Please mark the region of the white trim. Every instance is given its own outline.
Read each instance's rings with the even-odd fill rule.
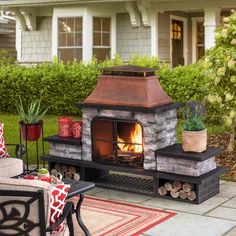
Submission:
[[[169,23],[170,29],[170,65],[172,65],[172,43],[171,36],[172,30],[171,28],[172,20],[176,20],[184,22],[183,23],[183,30],[184,34],[183,39],[183,51],[184,65],[187,65],[188,59],[188,45],[187,34],[188,36],[187,27],[187,18],[177,16],[173,15],[170,15],[170,25]]]
[[[21,61],[22,57],[21,51],[22,49],[22,30],[18,28],[17,24],[16,26],[16,39],[15,44],[17,55],[17,61]]]
[[[107,11],[101,12],[101,8],[100,10],[95,12],[91,12],[91,19],[93,19],[93,17],[97,17],[106,18],[106,17],[111,18],[111,22],[110,37],[111,37],[110,40],[111,55],[110,55],[112,59],[115,57],[116,51],[116,14],[114,13],[108,13]],[[92,43],[91,50],[93,49],[93,26],[91,23],[91,27],[90,27],[92,31],[91,39]],[[92,58],[92,53],[91,56]]]
[[[204,17],[192,17],[192,63],[194,63],[198,60],[196,58],[197,52],[196,54],[197,42],[197,25],[195,25],[199,22],[205,23],[204,22]]]
[[[151,56],[158,56],[158,12],[153,12],[152,14],[150,24],[151,22]]]

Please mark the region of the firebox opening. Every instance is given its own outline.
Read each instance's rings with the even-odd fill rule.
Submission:
[[[108,118],[97,117],[92,120],[91,126],[92,142],[92,157],[94,161],[98,161],[110,164],[113,163],[132,166],[137,167],[143,167],[143,129],[140,123],[136,122],[138,121],[128,120],[114,119]]]

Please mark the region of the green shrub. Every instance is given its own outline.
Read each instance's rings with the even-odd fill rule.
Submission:
[[[171,69],[165,66],[160,70],[158,72],[160,78],[159,78],[161,85],[166,92],[176,101],[182,102],[186,102],[191,100],[194,101],[203,101],[206,91],[206,81],[204,77],[205,71],[204,73],[204,68],[201,62],[185,66],[179,66],[173,69]]]
[[[46,63],[33,67],[28,67],[12,64],[8,64],[0,67],[0,91],[1,95],[0,106],[0,111],[12,113],[16,113],[16,105],[20,96],[24,104],[29,104],[32,100],[41,99],[43,106],[50,107],[48,113],[59,115],[65,114],[75,115],[79,115],[79,109],[74,106],[78,102],[82,102],[91,92],[94,88],[97,82],[97,78],[101,68],[123,65],[123,63],[117,54],[113,60],[106,60],[100,63],[95,58],[88,63],[78,63],[74,62],[69,64],[59,63],[55,59],[53,63]],[[139,66],[155,68],[160,77],[160,81],[162,86],[175,101],[185,102],[191,100],[197,100],[202,101],[205,95],[205,90],[204,69],[201,63],[171,69],[155,57],[150,58],[146,56],[136,56],[131,58],[128,64]]]
[[[9,64],[13,64],[15,62],[15,58],[11,56],[10,55],[8,51],[6,50],[0,50],[0,66],[8,65]]]

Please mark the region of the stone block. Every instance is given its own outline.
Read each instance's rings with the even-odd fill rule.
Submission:
[[[149,170],[156,170],[156,163],[154,162],[144,162],[143,165],[144,169]]]
[[[182,159],[157,156],[156,160],[157,166],[157,170],[176,174],[192,176],[199,176],[208,172],[216,168],[216,165],[215,158],[213,157],[201,162],[199,162],[191,160]]]
[[[81,146],[70,145],[66,144],[52,143],[50,144],[49,153],[50,155],[59,157],[68,158],[76,159],[81,160]]]
[[[125,118],[131,119],[132,117],[132,112],[128,111],[111,110],[100,110],[99,115],[101,116],[110,117]]]

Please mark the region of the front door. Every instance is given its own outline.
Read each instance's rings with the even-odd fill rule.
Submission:
[[[179,20],[172,19],[171,24],[171,28],[172,46],[172,67],[175,67],[179,65],[184,65],[184,61],[183,48],[184,44],[183,39],[183,21]]]

